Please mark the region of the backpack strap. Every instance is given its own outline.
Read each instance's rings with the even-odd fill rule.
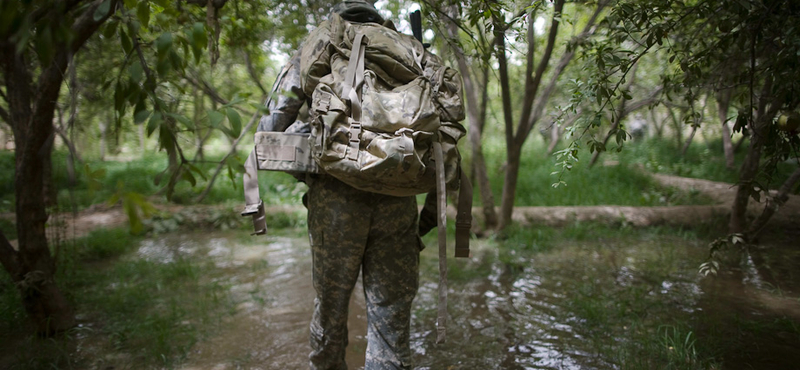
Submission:
[[[343,91],[343,95],[349,99],[351,104],[351,114],[349,146],[347,158],[351,160],[356,160],[358,156],[360,142],[362,109],[361,106],[361,86],[364,81],[364,45],[368,43],[368,39],[364,34],[359,32],[354,39],[344,83]]]
[[[437,228],[439,247],[438,255],[439,259],[439,276],[437,320],[437,337],[436,342],[441,343],[445,342],[446,332],[447,300],[447,278],[446,235],[446,191],[444,162],[442,148],[440,142],[436,141],[433,144],[434,157],[436,173],[437,200],[438,210],[437,214],[438,224]]]
[[[455,257],[461,257],[466,258],[470,257],[469,239],[471,230],[473,189],[469,178],[459,165],[460,179],[459,194],[457,206],[455,241]]]
[[[252,216],[253,219],[254,231],[251,235],[262,235],[267,233],[267,227],[265,217],[265,210],[260,195],[258,180],[258,167],[255,147],[249,155],[244,165],[245,169],[245,173],[243,177],[243,186],[246,205],[244,211],[240,214],[243,216]]]

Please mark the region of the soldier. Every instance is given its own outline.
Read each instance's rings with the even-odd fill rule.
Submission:
[[[346,369],[345,350],[348,343],[347,322],[350,297],[361,271],[367,308],[368,330],[365,369],[410,369],[412,355],[409,344],[411,307],[418,288],[419,252],[424,247],[419,237],[416,197],[396,197],[358,190],[328,175],[309,175],[304,178],[310,188],[302,200],[308,209],[308,228],[313,261],[314,311],[310,326],[310,342],[312,351],[309,357],[311,369]],[[270,113],[260,120],[258,131],[309,132],[308,124],[297,118],[302,106],[307,104],[314,86],[304,86],[299,66],[303,57],[298,50],[280,73],[272,89],[272,97],[267,103]],[[349,0],[335,6],[332,10],[348,21],[383,23],[383,18],[369,2],[362,0]],[[424,214],[422,227],[426,232],[435,226],[435,215]]]

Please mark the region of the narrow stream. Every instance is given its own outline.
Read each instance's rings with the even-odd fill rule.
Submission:
[[[714,278],[702,278],[696,270],[707,254],[706,246],[689,238],[662,236],[610,240],[591,238],[555,245],[537,253],[505,251],[497,241],[474,241],[474,257],[468,260],[450,260],[448,339],[443,345],[434,343],[438,276],[435,246],[430,246],[422,253],[421,278],[412,321],[412,345],[417,369],[586,369],[661,368],[663,364],[684,363],[676,368],[751,368],[790,369],[800,367],[800,292],[796,272],[800,262],[800,252],[787,253],[783,245],[768,246],[743,256],[742,268],[728,270]],[[221,274],[214,274],[221,284],[229,287],[236,309],[224,318],[219,330],[195,345],[181,369],[307,369],[308,327],[312,307],[311,258],[306,238],[298,237],[232,238],[230,233],[194,235],[172,235],[142,242],[137,257],[168,263],[180,255],[211,259]],[[350,369],[363,369],[366,331],[363,291],[359,282],[350,304],[350,341],[347,358]],[[779,259],[771,251],[782,250]]]

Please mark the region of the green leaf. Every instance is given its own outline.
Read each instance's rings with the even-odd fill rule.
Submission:
[[[99,21],[105,17],[109,13],[111,5],[111,0],[105,0],[100,5],[95,11],[93,15],[93,20],[95,21]]]
[[[155,111],[150,118],[148,122],[146,130],[147,130],[147,135],[150,136],[159,126],[163,120],[161,113],[157,111]]]
[[[149,24],[150,16],[150,7],[148,1],[141,1],[137,7],[137,16],[143,27],[147,28]]]
[[[161,60],[160,59],[156,66],[156,72],[160,75],[158,76],[164,77],[170,72],[172,68],[172,64],[168,58],[165,58]]]
[[[140,62],[139,61],[136,61],[132,62],[128,69],[129,75],[132,80],[137,83],[141,82],[144,76],[144,73],[143,68]]]
[[[192,175],[190,171],[185,171],[184,169],[181,174],[181,178],[189,182],[192,186],[192,187],[196,186],[196,180],[194,176]]]
[[[631,100],[633,99],[631,94],[626,90],[622,90],[622,94],[624,99],[627,100]]]
[[[105,28],[103,35],[107,38],[112,38],[116,33],[117,28],[120,22],[116,21],[109,21]]]
[[[176,70],[180,71],[184,69],[184,60],[173,50],[172,49],[169,53],[169,59],[172,65],[172,68]]]
[[[185,165],[190,171],[194,172],[203,179],[206,180],[208,179],[201,169],[190,163],[186,163]]]
[[[207,112],[210,126],[214,127],[215,128],[219,128],[220,124],[224,119],[225,117],[226,116],[221,113],[213,110],[208,109]]]
[[[242,127],[240,114],[235,109],[231,108],[226,108],[226,112],[228,120],[231,125],[231,131],[234,137],[234,138],[238,138],[241,133]]]
[[[143,122],[150,116],[151,112],[147,110],[143,110],[136,112],[134,115],[134,124],[138,124]]]
[[[202,54],[202,50],[206,48],[208,42],[205,30],[203,23],[197,22],[192,27],[190,39],[192,48],[196,61],[200,61],[199,60]]]
[[[156,41],[156,45],[159,55],[164,54],[171,48],[173,41],[173,35],[169,32],[165,32],[159,36],[159,37]]]
[[[249,105],[258,110],[260,113],[265,114],[269,114],[269,108],[264,105],[253,103],[249,103]]]
[[[120,39],[123,50],[126,54],[128,54],[132,51],[133,47],[132,41],[131,40],[127,33],[121,29],[120,32]]]
[[[126,197],[123,201],[123,206],[126,213],[128,217],[129,222],[130,230],[132,234],[139,234],[143,229],[143,225],[140,218],[136,208],[134,204],[130,199]]]
[[[194,124],[190,119],[183,115],[179,114],[171,113],[167,113],[166,115],[178,121],[183,124],[187,129],[191,130],[195,130],[195,126]]]
[[[234,171],[237,173],[242,173],[242,174],[246,172],[246,170],[241,159],[241,158],[236,157],[232,156],[226,160],[226,164],[230,170]]]
[[[601,116],[600,114],[596,114],[593,119],[591,123],[591,126],[594,127],[599,127],[601,124]]]

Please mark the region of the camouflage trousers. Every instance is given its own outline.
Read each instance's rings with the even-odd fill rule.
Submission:
[[[395,197],[360,191],[329,176],[320,176],[309,180],[308,205],[308,225],[313,263],[313,284],[316,292],[314,311],[310,325],[311,369],[346,370],[345,352],[348,342],[347,322],[349,301],[360,271],[362,276],[366,301],[368,326],[365,370],[390,369],[411,369],[411,352],[409,344],[411,307],[418,288],[419,254],[421,245],[417,229],[417,208],[415,197]]]

